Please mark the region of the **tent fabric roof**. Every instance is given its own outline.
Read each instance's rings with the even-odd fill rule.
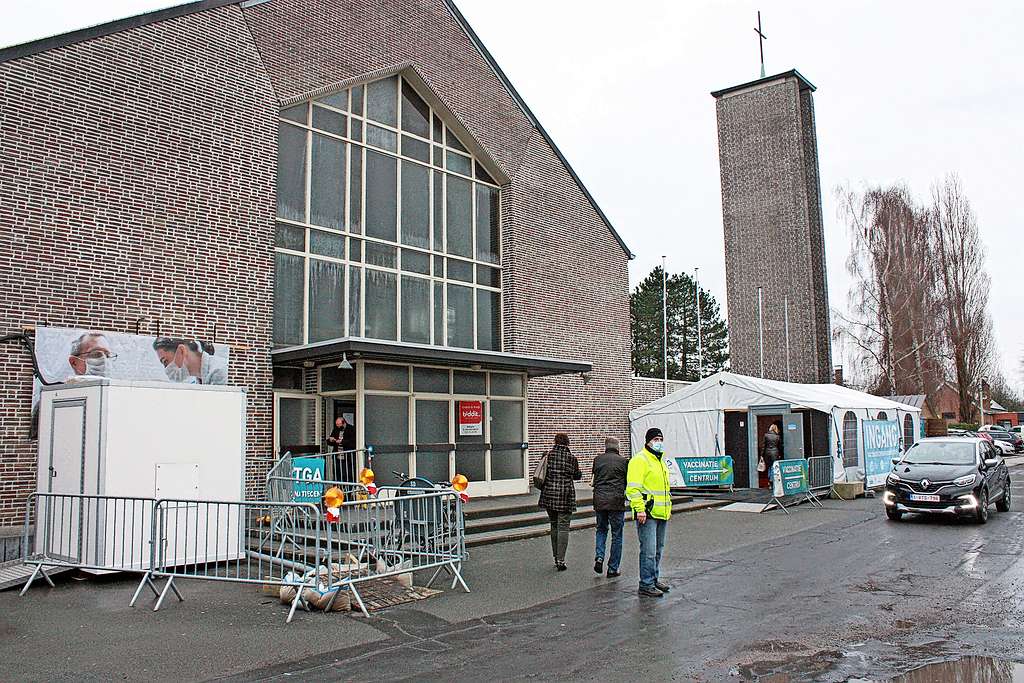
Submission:
[[[802,384],[757,378],[725,372],[720,372],[630,412],[630,420],[636,420],[648,415],[697,412],[712,410],[745,410],[752,406],[785,403],[793,406],[829,412],[835,409],[899,410],[919,414],[919,407],[832,384]]]

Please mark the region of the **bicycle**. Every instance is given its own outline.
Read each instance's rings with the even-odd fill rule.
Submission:
[[[451,549],[453,541],[458,538],[458,529],[463,527],[462,508],[455,496],[428,495],[434,492],[454,492],[451,481],[436,482],[423,477],[411,477],[403,472],[391,471],[400,482],[399,487],[382,487],[394,492],[392,498],[393,519],[388,530],[384,533],[380,547],[382,554],[402,561],[409,553],[428,553]]]

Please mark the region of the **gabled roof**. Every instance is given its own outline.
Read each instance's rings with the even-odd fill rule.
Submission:
[[[268,0],[199,0],[184,4],[109,22],[66,33],[0,49],[0,63],[29,56],[53,49],[117,33],[122,31],[229,5],[240,4],[244,6]],[[564,155],[530,109],[452,0],[444,0],[445,5],[523,113],[551,148],[630,260],[635,257]]]
[[[453,0],[444,0],[446,6],[474,44],[481,55],[491,67],[493,71],[525,115],[549,145],[610,231],[629,259],[635,257],[613,226],[610,220],[602,210],[583,182],[564,155],[530,109],[462,14],[455,5]]]
[[[127,30],[216,8],[241,3],[243,0],[199,0],[96,25],[65,33],[47,37],[21,44],[0,49],[0,63],[29,56],[50,50],[110,35]]]

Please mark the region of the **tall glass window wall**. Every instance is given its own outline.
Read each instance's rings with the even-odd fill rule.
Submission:
[[[347,336],[486,350],[501,350],[500,191],[494,180],[442,120],[403,78],[395,76],[283,109],[280,120],[278,164],[274,334],[275,346],[296,345]]]

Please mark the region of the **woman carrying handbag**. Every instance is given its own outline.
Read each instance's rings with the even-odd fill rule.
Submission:
[[[555,445],[546,455],[546,470],[542,477],[535,476],[535,481],[541,484],[541,493],[538,506],[547,510],[551,527],[551,541],[554,564],[558,571],[566,570],[565,558],[572,514],[576,509],[575,487],[574,481],[582,479],[582,475],[577,458],[569,451],[569,440],[566,434],[560,433],[555,435]]]

